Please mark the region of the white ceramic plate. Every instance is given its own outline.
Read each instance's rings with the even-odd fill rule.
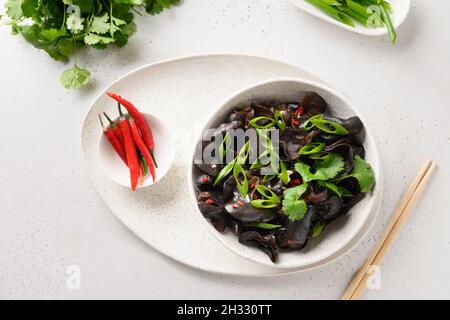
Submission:
[[[354,28],[346,25],[332,18],[320,10],[316,7],[309,3],[304,0],[289,0],[297,7],[303,11],[319,18],[330,23],[347,30],[360,34],[368,36],[382,36],[387,34],[387,30],[383,27],[379,28],[369,28],[358,23],[356,23]],[[387,2],[391,3],[393,10],[390,16],[393,24],[396,29],[403,23],[407,16],[409,12],[411,4],[411,0],[390,0]]]
[[[228,248],[242,257],[261,264],[282,269],[305,269],[324,264],[346,252],[362,239],[371,224],[377,213],[381,198],[382,183],[378,183],[373,192],[365,197],[345,216],[338,219],[329,225],[318,239],[311,240],[303,250],[292,252],[280,252],[278,262],[274,265],[266,254],[256,248],[242,245],[237,240],[237,236],[230,232],[224,234],[217,232],[209,221],[204,220],[212,233]],[[326,100],[331,113],[336,117],[347,118],[358,115],[365,124],[364,118],[357,111],[350,101],[334,90],[324,85],[304,80],[292,78],[278,78],[259,83],[234,94],[223,103],[216,107],[209,120],[204,126],[203,131],[212,128],[222,119],[226,118],[229,113],[237,107],[248,105],[252,102],[271,101],[281,102],[286,101],[300,101],[306,92],[315,92]],[[358,136],[366,149],[366,159],[371,165],[374,171],[376,181],[382,182],[381,167],[376,145],[369,128],[365,127],[364,133]],[[193,184],[191,184],[191,193],[194,198],[194,191]],[[199,216],[203,215],[198,211]]]
[[[297,67],[265,58],[227,54],[214,54],[181,58],[144,66],[127,74],[106,88],[90,107],[82,124],[81,141],[86,167],[93,184],[102,198],[117,218],[141,239],[160,252],[180,262],[195,268],[212,272],[238,275],[263,276],[300,271],[296,269],[281,270],[271,266],[262,265],[246,260],[224,247],[205,226],[203,219],[198,213],[197,205],[189,190],[188,172],[191,162],[191,148],[214,108],[234,93],[256,83],[276,77],[295,77],[323,83],[319,78]],[[131,98],[136,105],[144,112],[153,114],[163,121],[172,132],[172,139],[176,142],[175,161],[166,176],[149,190],[141,189],[133,193],[127,188],[114,183],[103,169],[98,156],[98,144],[102,133],[98,121],[98,113],[104,111],[113,115],[117,107],[104,93],[108,91],[114,91]]]

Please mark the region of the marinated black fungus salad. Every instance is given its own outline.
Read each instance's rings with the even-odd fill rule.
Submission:
[[[364,126],[358,117],[342,119],[332,115],[325,100],[316,93],[309,92],[304,94],[300,102],[256,103],[234,109],[224,121],[215,127],[212,141],[202,141],[198,146],[203,155],[213,144],[218,152],[212,160],[194,159],[194,181],[198,205],[204,217],[210,220],[217,231],[222,232],[230,230],[236,234],[242,244],[257,247],[267,254],[273,262],[277,261],[279,251],[302,250],[310,239],[319,236],[326,226],[337,218],[345,214],[373,188],[375,181],[371,165],[365,161],[365,151],[358,137],[363,132]],[[239,145],[236,133],[254,131],[256,139],[246,139]]]

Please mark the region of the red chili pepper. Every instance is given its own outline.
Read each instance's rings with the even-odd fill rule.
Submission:
[[[107,119],[110,125],[109,126],[109,127],[113,132],[117,139],[122,145],[123,147],[124,143],[123,138],[120,128],[116,122],[112,121],[110,117],[105,113],[107,112],[103,112],[103,114]]]
[[[144,172],[142,163],[140,161],[139,166],[139,171],[138,186],[142,186],[145,180],[145,178],[143,174],[143,172]]]
[[[299,178],[295,178],[297,179],[293,179],[291,183],[291,185],[296,186],[300,185],[302,182],[303,181]]]
[[[119,126],[121,130],[124,141],[126,155],[130,173],[131,189],[134,191],[137,187],[140,174],[140,165],[135,143],[134,142],[131,130],[129,121],[124,117],[120,117],[119,122]]]
[[[293,118],[291,120],[291,124],[294,128],[295,127],[299,126],[299,122]]]
[[[128,111],[132,118],[134,118],[139,129],[142,135],[142,139],[144,143],[147,147],[153,159],[154,160],[154,141],[152,132],[147,122],[144,117],[136,107],[132,103],[128,101],[116,94],[111,92],[109,92],[106,94],[115,100],[125,107]],[[156,165],[156,161],[153,161]]]
[[[209,204],[213,204],[216,202],[214,200],[210,199],[206,200],[206,203]]]
[[[304,107],[299,107],[295,112],[295,116],[298,117],[300,117],[304,112]]]
[[[110,143],[111,144],[118,155],[124,162],[127,166],[128,164],[126,156],[125,151],[122,144],[119,141],[114,133],[112,129],[105,128],[100,114],[98,114],[101,125],[102,126],[104,135],[105,135]]]
[[[132,137],[135,143],[139,150],[142,154],[147,162],[149,169],[150,172],[152,176],[153,182],[155,181],[155,168],[154,164],[153,159],[139,132],[139,130],[135,121],[132,117],[129,121],[129,122],[131,129]]]

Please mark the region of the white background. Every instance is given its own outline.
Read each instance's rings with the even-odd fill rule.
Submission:
[[[0,26],[0,105],[2,118],[0,132],[0,298],[160,298],[289,299],[338,298],[379,237],[401,194],[426,158],[430,157],[438,162],[439,168],[427,192],[382,263],[382,289],[369,291],[365,298],[450,298],[450,214],[447,202],[450,193],[450,2],[446,0],[415,0],[410,15],[399,31],[398,42],[393,47],[385,38],[368,38],[345,31],[302,13],[285,0],[186,0],[183,5],[156,17],[137,17],[139,31],[125,48],[102,51],[88,50],[79,55],[79,65],[89,67],[96,81],[86,89],[66,92],[58,83],[59,74],[69,66],[52,61],[46,54],[31,47],[22,38],[10,36],[8,27]],[[206,52],[230,52],[260,55],[290,62],[312,71],[349,95],[365,116],[375,134],[384,165],[386,192],[377,224],[362,244],[337,262],[318,270],[275,278],[247,278],[223,276],[197,271],[179,264],[156,252],[129,232],[109,211],[91,185],[83,165],[79,138],[82,118],[89,105],[102,88],[133,68],[163,59]],[[81,290],[67,290],[65,269],[71,265],[80,265],[82,275]]]

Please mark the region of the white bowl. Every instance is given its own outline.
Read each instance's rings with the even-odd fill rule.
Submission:
[[[356,33],[368,36],[382,36],[387,34],[387,30],[385,27],[375,28],[370,28],[359,23],[355,22],[355,27],[352,27],[338,21],[329,16],[313,5],[309,3],[304,0],[290,0],[294,5],[303,11],[312,15],[318,18],[342,28]],[[396,30],[403,23],[407,16],[410,10],[411,4],[411,0],[390,0],[388,1],[392,6],[392,12],[390,15],[392,22]]]
[[[263,82],[237,93],[217,107],[202,131],[215,126],[233,110],[237,107],[247,105],[251,102],[266,101],[300,101],[304,93],[311,91],[316,92],[326,100],[333,115],[345,118],[358,115],[366,126],[364,133],[360,138],[366,150],[366,160],[372,165],[376,180],[374,191],[357,204],[347,215],[339,218],[328,226],[319,238],[310,240],[304,250],[289,252],[280,252],[278,262],[274,264],[270,260],[268,256],[258,249],[240,244],[236,235],[229,231],[224,234],[217,232],[208,220],[202,219],[214,236],[228,248],[237,254],[251,261],[277,268],[297,268],[301,270],[309,269],[323,265],[338,258],[352,249],[367,233],[375,220],[378,209],[381,202],[382,186],[381,166],[376,146],[367,124],[351,103],[341,94],[323,85],[305,80],[293,78],[281,78]],[[192,196],[195,197],[194,186],[190,184]],[[200,209],[197,213],[201,215]]]
[[[169,170],[174,160],[174,149],[170,133],[164,123],[154,115],[143,113],[144,116],[152,131],[155,143],[154,155],[158,166],[155,170],[155,182],[153,182],[150,172],[145,181],[139,188],[148,187],[161,180]],[[106,174],[115,182],[127,188],[131,188],[130,173],[128,168],[116,153],[111,145],[105,135],[101,135],[98,146],[99,146],[98,150],[100,163]]]

